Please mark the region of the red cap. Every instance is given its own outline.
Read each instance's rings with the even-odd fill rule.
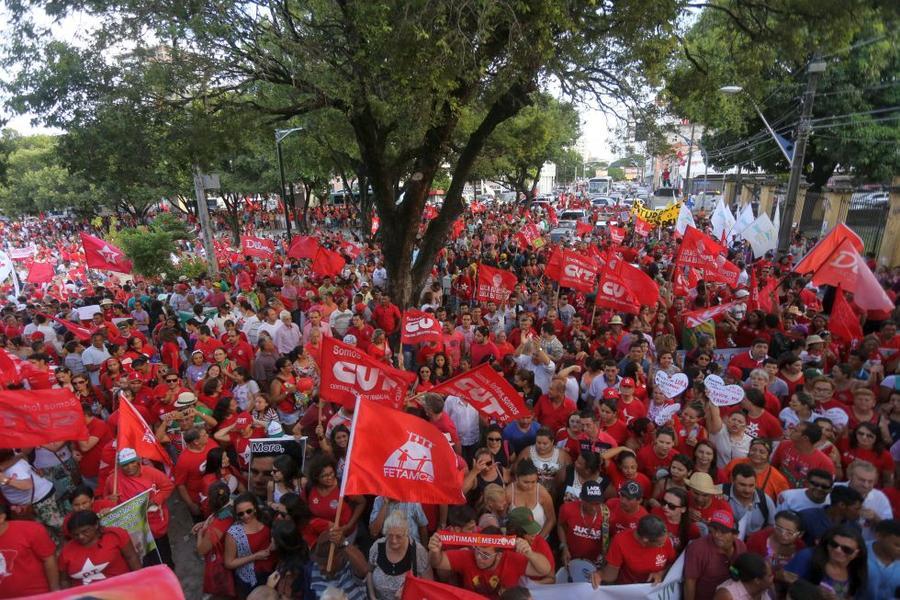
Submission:
[[[313,379],[308,377],[301,377],[296,380],[296,389],[301,392],[306,392],[311,391],[314,387],[315,383]]]
[[[731,512],[723,510],[716,510],[708,520],[708,524],[717,524],[728,529],[733,530],[737,530],[735,523],[734,518]]]
[[[243,429],[253,424],[252,416],[248,413],[244,412],[239,414],[238,413],[235,423],[237,429]]]
[[[45,336],[44,332],[36,331],[31,335],[31,339],[34,341],[40,340],[44,340]]]
[[[734,379],[739,380],[743,380],[743,373],[741,369],[735,366],[727,367],[726,375]]]
[[[634,379],[629,377],[626,377],[621,380],[620,384],[620,388],[623,387],[628,387],[632,388],[636,387],[636,385]]]
[[[603,399],[617,399],[621,398],[619,390],[613,387],[609,387],[604,390],[603,395]]]

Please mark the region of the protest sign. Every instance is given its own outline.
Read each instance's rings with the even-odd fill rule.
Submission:
[[[299,439],[292,436],[286,436],[279,438],[251,438],[248,447],[250,455],[247,461],[249,465],[252,461],[253,457],[267,456],[277,456],[286,454],[292,457],[300,468],[300,471],[303,471],[306,452],[307,436],[300,437]]]
[[[150,489],[114,507],[100,519],[101,525],[109,527],[120,527],[128,532],[140,560],[152,552],[157,552],[156,544],[148,523],[147,514],[150,498]]]
[[[511,549],[516,547],[516,535],[511,535],[489,534],[458,532],[446,530],[438,531],[441,542],[443,546],[463,547],[463,546],[484,547],[495,547]]]

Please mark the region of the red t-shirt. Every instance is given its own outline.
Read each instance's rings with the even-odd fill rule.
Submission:
[[[626,513],[621,506],[621,500],[618,498],[612,498],[606,503],[610,511],[610,531],[611,535],[624,531],[636,529],[638,522],[643,517],[649,514],[641,505],[635,513]]]
[[[564,397],[559,406],[554,406],[547,394],[541,396],[536,403],[534,409],[534,417],[537,422],[553,431],[555,431],[566,426],[570,415],[578,410],[575,403],[569,399]]]
[[[823,453],[816,449],[808,454],[801,454],[795,449],[793,441],[788,440],[781,443],[776,450],[772,458],[771,462],[786,478],[791,486],[797,488],[805,487],[807,473],[814,468],[823,469],[834,475],[835,471],[834,463]]]
[[[652,446],[648,445],[641,448],[636,455],[639,471],[648,477],[651,481],[655,479],[657,471],[661,469],[668,469],[673,459],[677,453],[674,448],[670,450],[666,457],[660,458],[654,451]]]
[[[619,446],[622,446],[628,438],[630,434],[625,423],[622,419],[617,419],[613,425],[607,426],[601,424],[598,428],[602,431],[604,431],[614,439]]]
[[[667,536],[664,545],[658,548],[643,547],[638,540],[635,532],[627,531],[618,534],[614,537],[607,555],[607,564],[619,568],[619,573],[615,583],[620,584],[645,583],[651,574],[665,569],[675,560],[676,554],[671,541]]]
[[[199,453],[186,448],[180,455],[174,469],[174,482],[175,486],[185,485],[192,500],[199,505],[201,493],[207,492],[203,485],[203,479],[207,456],[210,450],[219,446],[211,437],[204,448]]]
[[[252,346],[246,341],[241,340],[230,346],[226,347],[226,355],[238,365],[248,370],[250,370],[254,354]]]
[[[461,583],[464,588],[491,598],[497,598],[505,590],[519,585],[519,579],[525,575],[528,562],[524,555],[514,551],[501,551],[501,556],[496,565],[493,569],[483,570],[477,566],[472,549],[446,551],[446,555],[450,563],[452,571],[459,574]]]
[[[103,527],[101,535],[94,545],[86,547],[75,541],[67,542],[60,553],[59,562],[60,572],[68,576],[76,584],[87,585],[94,582],[130,572],[129,568],[122,554],[122,548],[133,544],[127,531],[118,527]]]
[[[679,523],[672,523],[667,520],[664,512],[661,507],[654,507],[650,514],[659,517],[664,523],[667,529],[669,538],[676,550],[685,546],[692,540],[699,538],[701,534],[700,530],[697,524],[693,522],[689,523],[687,529],[687,540],[681,540],[681,527]]]
[[[599,511],[592,517],[586,517],[581,510],[581,501],[571,501],[563,504],[559,513],[559,523],[565,532],[565,540],[572,558],[594,561],[600,556],[603,550],[602,543],[603,517]],[[611,537],[613,530],[609,526],[607,535]]]
[[[217,339],[211,336],[209,336],[206,340],[198,339],[195,345],[195,350],[199,350],[203,352],[204,359],[210,363],[214,363],[213,354],[216,349],[220,348],[224,348],[223,344]]]
[[[872,450],[861,448],[850,448],[848,446],[843,449],[841,456],[842,465],[845,469],[855,460],[863,460],[876,466],[879,472],[879,482],[884,471],[893,471],[894,467],[894,462],[889,450],[883,450],[879,453]]]
[[[93,418],[87,425],[89,437],[95,437],[99,438],[99,442],[86,452],[82,453],[82,458],[79,464],[79,470],[83,476],[92,478],[97,476],[99,472],[100,463],[102,448],[111,438],[109,427],[106,422],[98,418]]]
[[[748,423],[746,431],[747,435],[754,438],[763,438],[771,440],[782,440],[784,433],[779,419],[764,410],[759,417],[752,417],[748,415]]]
[[[611,461],[606,465],[606,473],[609,477],[614,488],[617,489],[627,480],[618,468],[615,462]],[[652,486],[648,477],[639,471],[637,472],[632,480],[637,482],[641,488],[644,499],[649,499]]]
[[[626,425],[639,418],[647,417],[647,409],[645,404],[636,398],[634,398],[631,402],[626,404],[623,400],[618,402],[617,411],[620,419],[624,421]]]
[[[0,556],[2,556],[5,568],[0,572],[4,576],[0,580],[0,598],[16,598],[49,592],[50,588],[44,570],[43,561],[55,554],[56,547],[43,525],[35,521],[7,521],[6,531],[0,535]]]
[[[691,495],[688,501],[689,510],[692,509],[699,511],[701,519],[704,523],[709,521],[709,520],[716,511],[725,511],[733,515],[733,511],[728,501],[719,497],[712,497],[709,505],[705,508],[694,506]]]

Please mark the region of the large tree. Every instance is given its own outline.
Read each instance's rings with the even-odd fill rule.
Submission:
[[[836,170],[856,175],[861,180],[884,181],[900,169],[900,157],[894,147],[900,135],[900,121],[884,109],[900,104],[900,86],[896,80],[900,65],[898,5],[871,1],[800,0],[793,2],[742,3],[733,11],[707,7],[682,39],[682,50],[673,65],[664,94],[678,114],[708,128],[700,143],[713,166],[725,169],[738,164],[774,172],[787,172],[789,165],[769,135],[752,104],[758,104],[779,134],[791,138],[801,111],[800,98],[805,86],[805,65],[818,56],[827,62],[813,106],[813,131],[805,156],[805,176],[815,190],[824,185]],[[717,91],[724,85],[741,85],[745,92],[731,97]]]
[[[211,104],[237,97],[247,99],[264,112],[287,119],[322,110],[334,110],[352,130],[381,222],[381,243],[392,297],[403,306],[410,302],[426,278],[452,224],[464,209],[462,191],[475,161],[496,128],[530,104],[543,84],[553,82],[567,94],[592,94],[599,102],[614,105],[642,93],[647,83],[656,83],[675,38],[676,23],[684,4],[673,0],[568,1],[550,0],[498,0],[466,2],[455,0],[269,0],[205,3],[148,3],[137,0],[95,0],[91,2],[37,0],[7,3],[18,23],[26,17],[22,6],[40,5],[57,17],[74,8],[92,11],[100,20],[88,52],[102,57],[123,40],[153,40],[173,75],[167,100],[202,97]],[[417,231],[431,182],[453,154],[452,177],[441,211],[418,240]],[[476,105],[484,108],[483,116],[455,153],[451,147],[464,109]],[[28,94],[34,74],[46,64],[41,47],[36,54],[18,65],[20,94]],[[32,30],[11,42],[20,55],[35,37]],[[63,103],[68,90],[61,84],[55,91]],[[115,67],[107,59],[99,70]]]

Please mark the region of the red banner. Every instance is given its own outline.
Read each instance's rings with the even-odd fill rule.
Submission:
[[[273,240],[259,237],[242,235],[240,239],[241,241],[241,252],[243,256],[253,256],[269,260],[273,258],[275,254],[275,245]]]
[[[613,243],[620,244],[624,241],[626,234],[625,228],[616,226],[609,226],[608,229],[610,237]]]
[[[829,329],[836,337],[847,343],[857,340],[862,339],[863,333],[859,317],[853,310],[846,298],[843,289],[839,286],[836,291],[829,322]]]
[[[394,408],[402,408],[408,387],[415,381],[416,377],[414,373],[397,369],[374,359],[356,347],[345,344],[327,336],[323,340],[320,393],[324,400],[352,407],[357,395],[366,400],[373,401]]]
[[[400,600],[486,600],[486,597],[459,587],[430,580],[422,579],[413,576],[412,571],[407,571]]]
[[[80,236],[85,254],[86,263],[88,267],[122,273],[132,273],[132,262],[128,260],[124,253],[120,248],[101,239],[81,232]]]
[[[477,533],[456,532],[447,530],[443,530],[438,532],[441,542],[443,546],[466,547],[466,546],[481,547],[496,547],[510,549],[515,549],[517,536],[513,535],[485,534]]]
[[[586,293],[592,293],[595,288],[600,269],[596,262],[586,255],[580,254],[573,251],[562,250],[562,263],[559,281],[560,285]]]
[[[717,321],[721,320],[730,309],[738,307],[740,305],[746,305],[746,301],[739,300],[723,304],[694,311],[686,312],[682,315],[686,326],[690,328],[699,326],[710,320]]]
[[[404,312],[401,330],[401,342],[405,344],[415,344],[423,342],[440,341],[442,336],[441,324],[433,314],[414,309],[410,309]]]
[[[381,495],[398,501],[428,504],[463,504],[465,499],[462,493],[463,472],[459,467],[459,459],[442,432],[436,426],[420,417],[391,409],[361,398],[356,404],[340,495]]]
[[[87,440],[89,436],[81,403],[71,391],[64,389],[51,389],[47,390],[26,390],[0,391],[0,448],[27,448],[60,441]]]
[[[436,386],[430,390],[436,393],[460,397],[489,419],[495,420],[502,424],[525,417],[530,413],[522,401],[521,395],[506,380],[486,362],[477,367],[454,377]]]
[[[39,284],[51,282],[54,276],[54,269],[52,264],[47,262],[33,262],[29,270],[25,282]]]
[[[94,598],[105,600],[157,600],[162,597],[168,600],[184,600],[184,595],[179,581],[173,570],[164,565],[157,565],[106,579],[101,579],[87,585],[79,585],[73,588],[31,596],[29,600],[66,600]]]
[[[509,297],[518,281],[516,277],[512,272],[487,266],[479,263],[477,274],[478,278],[476,294],[476,299],[481,302],[494,301],[498,303],[505,302]]]
[[[634,230],[636,234],[642,237],[647,237],[651,234],[653,227],[649,222],[645,221],[639,217],[635,216],[635,223]]]
[[[529,223],[520,229],[517,235],[524,246],[538,249],[544,245],[544,241],[537,227],[534,223]]]

